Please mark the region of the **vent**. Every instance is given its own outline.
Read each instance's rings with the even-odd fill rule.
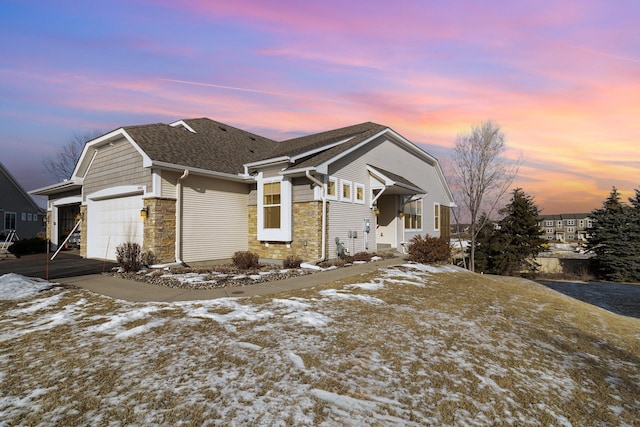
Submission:
[[[227,129],[221,126],[218,126],[218,128],[222,131],[226,132],[227,130]]]

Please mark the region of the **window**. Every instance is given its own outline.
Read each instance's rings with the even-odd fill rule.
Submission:
[[[263,227],[266,229],[279,229],[281,225],[281,182],[271,182],[269,183],[264,183],[263,188]]]
[[[575,224],[575,220],[571,219],[568,219],[566,222],[568,226],[574,226]]]
[[[32,213],[28,213],[27,216],[27,220],[29,221],[33,221],[33,215]]]
[[[557,221],[557,227],[562,227],[563,225],[562,220],[558,220],[560,221]]]
[[[329,177],[329,178],[326,184],[326,195],[328,199],[336,200],[337,198],[337,179],[335,178]]]
[[[548,227],[552,227],[554,223],[552,222],[554,221],[546,221],[546,224],[544,224]]]
[[[21,221],[23,221],[23,222],[27,220],[27,214],[24,212],[22,212],[21,215]]]
[[[352,200],[352,185],[351,181],[341,180],[341,187],[340,198],[342,201],[346,201],[351,202]]]
[[[575,227],[567,227],[567,232],[572,233],[575,231],[574,228]]]
[[[546,231],[546,233],[551,234],[554,232],[553,228],[547,228]]]
[[[592,220],[588,219],[587,222],[587,226],[588,228],[592,228]]]
[[[422,230],[422,200],[415,200],[405,204],[403,209],[404,217],[404,224],[405,230]]]
[[[440,205],[437,203],[435,203],[434,206],[434,230],[437,231],[440,229]]]
[[[579,220],[579,225],[580,227],[584,227],[584,220]]]
[[[354,184],[355,190],[355,202],[360,204],[364,204],[365,200],[365,186],[362,184],[355,183],[357,184]]]
[[[17,214],[14,212],[5,212],[4,217],[4,226],[5,230],[15,230],[16,228],[16,222]]]
[[[281,177],[263,178],[259,175],[258,179],[257,193],[257,236],[259,241],[291,242],[291,182]]]

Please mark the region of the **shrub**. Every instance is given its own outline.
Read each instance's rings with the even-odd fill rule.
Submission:
[[[10,246],[8,247],[8,251],[17,256],[32,254],[42,253],[46,252],[47,248],[47,241],[38,237],[34,237],[32,238],[22,239],[15,242]]]
[[[232,260],[235,266],[242,270],[255,269],[259,268],[259,258],[257,254],[249,251],[238,251],[234,253]]]
[[[119,264],[124,271],[125,272],[129,272],[136,271],[140,270],[141,264],[141,252],[140,245],[136,243],[128,242],[120,245],[116,248],[116,259]]]
[[[371,260],[372,256],[372,254],[367,252],[359,252],[355,254],[354,253],[353,260],[356,261],[363,261],[368,262]]]
[[[283,267],[288,269],[295,268],[299,268],[301,264],[303,261],[300,257],[291,255],[286,258],[283,262]]]
[[[447,240],[435,237],[431,237],[427,235],[423,238],[419,234],[411,239],[408,250],[409,252],[409,260],[420,263],[436,264],[439,263],[449,262],[451,258],[451,248],[449,243]]]
[[[155,255],[152,251],[148,250],[141,253],[141,264],[148,267],[157,263],[156,260],[157,262]]]

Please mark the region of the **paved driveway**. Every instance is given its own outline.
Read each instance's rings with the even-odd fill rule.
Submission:
[[[28,277],[37,277],[50,280],[59,278],[86,275],[99,273],[109,270],[117,264],[110,262],[106,262],[99,260],[85,259],[75,254],[64,252],[60,252],[54,260],[47,263],[47,258],[52,256],[51,252],[48,256],[45,254],[27,255],[14,259],[8,259],[0,260],[0,275],[8,273],[16,273]]]
[[[605,309],[614,313],[637,318],[640,318],[640,284],[632,284],[620,283],[555,281],[543,280],[536,280],[537,282],[566,295],[571,297]]]

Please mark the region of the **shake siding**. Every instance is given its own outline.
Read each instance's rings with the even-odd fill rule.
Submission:
[[[142,156],[124,139],[113,144],[113,146],[107,146],[100,148],[84,179],[83,188],[83,196],[86,202],[86,196],[100,190],[117,186],[126,185],[143,185],[147,186],[147,191],[151,190],[152,181],[151,174],[151,170],[142,167]]]
[[[183,182],[183,229],[182,233],[183,261],[189,262],[231,258],[235,252],[248,249],[248,211],[247,204],[248,188],[246,184],[196,176],[189,176]]]
[[[293,203],[314,201],[314,191],[309,180],[305,178],[293,178],[292,183],[292,199]],[[257,184],[254,182],[249,185],[248,205],[253,206],[257,205]]]

